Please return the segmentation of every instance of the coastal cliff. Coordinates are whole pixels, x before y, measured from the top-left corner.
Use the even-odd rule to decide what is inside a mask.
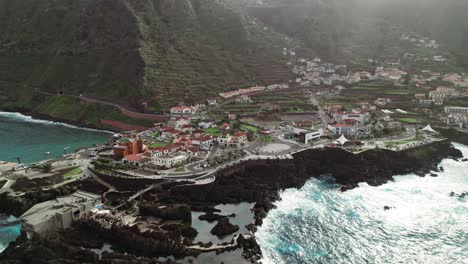
[[[222,203],[254,202],[255,225],[261,225],[263,219],[274,206],[274,202],[280,199],[280,191],[289,188],[301,188],[312,177],[319,177],[330,174],[342,187],[342,191],[357,187],[359,183],[366,182],[373,187],[391,181],[393,176],[414,173],[423,176],[433,171],[439,171],[438,164],[444,158],[461,158],[461,153],[446,140],[398,152],[380,149],[369,150],[355,155],[340,148],[313,149],[294,154],[294,160],[252,160],[224,169],[217,174],[216,181],[208,185],[189,186],[185,185],[167,186],[156,193],[145,196],[143,206],[147,207],[152,204],[177,205],[208,212],[212,211],[212,205]],[[158,231],[140,233],[131,228],[113,230],[118,233],[120,243],[116,243],[112,235],[91,223],[83,222],[74,225],[67,233],[80,235],[51,234],[49,238],[27,241],[21,238],[12,244],[0,257],[1,263],[34,263],[15,261],[19,259],[39,260],[34,255],[34,250],[52,251],[57,242],[61,244],[60,252],[47,255],[38,255],[42,261],[60,261],[56,263],[80,263],[83,249],[98,247],[104,243],[111,243],[115,249],[131,253],[125,256],[115,253],[103,256],[104,263],[111,263],[115,260],[121,263],[159,263],[150,260],[156,256],[177,255],[181,257],[196,256],[199,252],[179,246],[191,244],[189,236],[181,240],[183,225],[170,226],[170,233]],[[255,239],[238,239],[237,248],[242,248],[244,258],[253,262],[261,257],[261,251]],[[86,259],[90,263],[99,263],[98,257],[88,251]],[[90,239],[82,239],[80,234],[89,234]],[[252,225],[249,230],[256,230]],[[216,252],[222,253],[223,249]]]

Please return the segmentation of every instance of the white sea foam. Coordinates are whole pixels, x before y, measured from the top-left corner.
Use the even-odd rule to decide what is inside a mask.
[[[27,122],[32,123],[60,126],[90,131],[106,133],[111,133],[113,134],[115,132],[104,130],[80,127],[60,122],[50,121],[48,120],[36,119],[30,116],[24,115],[20,113],[16,112],[6,112],[0,111],[0,117],[4,117],[9,118],[15,120]]]
[[[464,263],[468,257],[468,208],[467,199],[449,195],[450,192],[461,193],[468,192],[468,163],[447,159],[440,162],[445,172],[438,172],[438,177],[407,175],[395,177],[395,181],[378,187],[374,187],[360,183],[360,187],[343,193],[339,192],[339,187],[323,181],[312,179],[301,190],[291,189],[282,192],[282,200],[276,203],[277,209],[270,211],[256,235],[263,252],[263,263]],[[453,144],[459,149],[468,157],[468,146]],[[391,210],[384,210],[384,206],[390,206]]]

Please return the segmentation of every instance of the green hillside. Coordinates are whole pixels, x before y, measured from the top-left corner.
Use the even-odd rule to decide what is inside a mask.
[[[456,63],[456,67],[468,69],[468,20],[466,16],[468,9],[468,1],[454,0],[441,1],[437,0],[416,0],[412,1],[402,0],[389,1],[385,0],[265,0],[259,5],[257,1],[247,0],[240,0],[251,16],[255,17],[280,32],[303,41],[307,47],[317,52],[320,56],[340,62],[357,62],[368,58],[385,59],[404,54],[406,52],[427,55],[443,55],[450,58]],[[426,50],[412,48],[399,40],[402,33],[408,33],[414,31],[436,40],[441,44],[441,49],[446,51],[450,54],[438,50],[428,54]]]
[[[148,110],[163,110],[181,101],[188,103],[203,100],[233,86],[250,84],[254,78],[257,82],[274,82],[291,77],[283,62],[277,59],[276,53],[280,52],[281,37],[271,41],[271,36],[265,38],[265,32],[249,19],[221,2],[213,0],[25,0],[20,1],[0,0],[0,79],[0,109],[35,109],[47,113],[47,107],[42,107],[44,96],[38,96],[38,90],[53,93],[62,91],[66,94],[98,98],[141,109],[141,102],[148,102]]]

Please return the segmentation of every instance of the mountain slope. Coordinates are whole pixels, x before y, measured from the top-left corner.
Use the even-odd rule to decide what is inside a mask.
[[[259,82],[271,82],[291,78],[290,73],[275,56],[280,50],[282,39],[270,41],[261,27],[224,3],[214,0],[24,0],[0,0],[0,89],[0,108],[12,109],[17,108],[34,109],[46,100],[38,91],[54,93],[60,91],[73,95],[84,94],[89,97],[99,98],[140,109],[143,101],[147,101],[149,110],[162,110],[181,101],[188,103],[203,100],[226,89],[229,84],[249,85],[254,77]]]
[[[337,61],[346,62],[371,58],[383,58],[401,55],[404,44],[399,41],[400,34],[415,31],[436,40],[442,45],[442,49],[447,50],[452,53],[451,57],[456,61],[458,67],[468,68],[467,58],[468,54],[468,21],[465,16],[468,11],[468,2],[461,0],[449,0],[445,1],[431,0],[416,0],[412,1],[400,0],[390,1],[384,0],[263,0],[260,5],[257,1],[245,0],[240,0],[251,15],[278,31],[303,41],[306,46],[316,51],[323,57]]]

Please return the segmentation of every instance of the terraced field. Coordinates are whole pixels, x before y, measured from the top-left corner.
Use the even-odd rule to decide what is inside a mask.
[[[223,107],[223,111],[237,114],[246,115],[256,115],[261,112],[262,106],[268,103],[276,103],[280,106],[281,112],[292,113],[312,112],[316,110],[311,104],[308,98],[303,95],[302,90],[298,89],[289,89],[281,91],[275,91],[267,93],[263,93],[251,96],[253,103],[239,103],[233,102],[228,104]]]

